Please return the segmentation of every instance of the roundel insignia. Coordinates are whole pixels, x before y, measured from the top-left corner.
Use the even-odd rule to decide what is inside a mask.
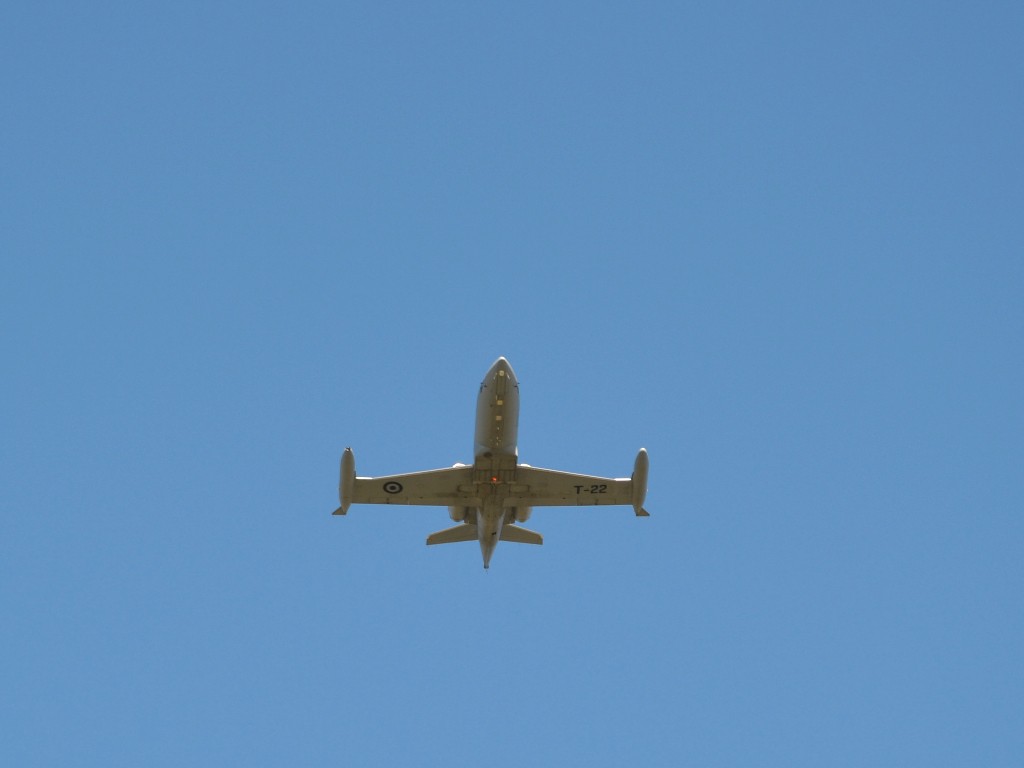
[[[390,481],[383,484],[383,489],[386,493],[391,494],[396,494],[401,493],[403,489],[403,485],[401,483],[394,481]]]

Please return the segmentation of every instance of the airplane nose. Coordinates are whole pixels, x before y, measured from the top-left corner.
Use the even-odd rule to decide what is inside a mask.
[[[500,356],[492,366],[491,371],[493,375],[499,375],[499,373],[510,379],[514,380],[514,373],[508,360],[504,356]]]

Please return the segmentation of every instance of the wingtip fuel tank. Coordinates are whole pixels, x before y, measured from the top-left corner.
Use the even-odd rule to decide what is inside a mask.
[[[355,481],[355,477],[354,454],[351,448],[347,447],[344,451],[341,460],[339,491],[339,498],[341,506],[336,510],[334,514],[346,514],[348,509],[352,502],[352,498]]]
[[[649,513],[642,507],[646,496],[649,465],[649,459],[646,449],[641,448],[638,453],[635,462],[633,473],[631,477],[632,483],[632,496],[631,500],[636,516],[649,516]]]

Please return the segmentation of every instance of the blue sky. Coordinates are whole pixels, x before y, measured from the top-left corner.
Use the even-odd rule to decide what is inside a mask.
[[[1022,38],[1024,14],[1019,3],[454,3],[63,3],[8,4],[0,12],[0,202],[3,513],[0,517],[0,761],[7,765],[288,765],[1011,766],[1024,754],[1022,567],[1024,332]],[[474,399],[481,375],[499,354],[509,357],[521,382],[520,458],[536,466],[626,476],[638,447],[650,450],[649,520],[624,509],[537,509],[531,521],[545,546],[501,545],[487,574],[474,544],[426,549],[423,537],[449,523],[444,509],[358,507],[334,519],[340,451],[353,445],[361,475],[429,469],[471,459]]]

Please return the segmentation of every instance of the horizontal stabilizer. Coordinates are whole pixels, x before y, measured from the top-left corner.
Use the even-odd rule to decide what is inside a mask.
[[[426,544],[430,545],[452,543],[478,540],[478,529],[476,525],[470,524],[460,524],[453,527],[437,532],[431,534],[427,537]]]
[[[518,543],[541,545],[543,541],[542,535],[534,531],[508,523],[503,526],[501,531],[500,540]]]

